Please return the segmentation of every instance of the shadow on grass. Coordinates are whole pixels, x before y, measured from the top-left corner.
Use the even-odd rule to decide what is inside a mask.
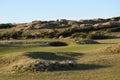
[[[74,70],[90,70],[97,69],[111,67],[109,66],[102,65],[92,64],[77,64],[77,68],[73,69]]]
[[[84,55],[82,53],[68,52],[55,52],[57,53],[51,52],[29,52],[26,54],[24,55],[34,59],[38,59],[51,60],[61,61],[66,60],[76,60],[77,57],[82,56]]]
[[[75,59],[76,61],[77,57],[81,57],[85,54],[80,53],[70,52],[59,52],[55,53],[51,52],[29,52],[24,55],[27,56],[33,59],[41,59],[48,60],[45,62],[43,63],[39,62],[41,63],[37,63],[35,67],[37,67],[34,69],[39,69],[36,71],[41,71],[41,67],[40,65],[42,64],[42,67],[43,71],[64,71],[79,70],[90,70],[104,68],[111,67],[109,66],[100,65],[94,64],[80,64],[74,61]],[[49,61],[52,60],[57,61],[54,63],[48,63],[46,62]],[[62,64],[61,61],[64,61]],[[69,61],[73,61],[74,62],[69,62]]]
[[[98,69],[107,68],[111,66],[100,65],[92,64],[77,64],[69,66],[68,67],[68,63],[66,67],[66,65],[60,65],[59,67],[53,66],[51,70],[47,70],[50,71],[74,71],[87,70],[94,70]]]

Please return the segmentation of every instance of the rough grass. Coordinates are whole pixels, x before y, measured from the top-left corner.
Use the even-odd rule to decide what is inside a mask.
[[[24,53],[19,55],[6,56],[8,57],[4,56],[1,56],[0,61],[0,63],[4,65],[9,65],[7,66],[2,68],[2,72],[10,72],[14,71],[19,72],[17,71],[22,72],[29,71],[33,72],[40,71],[48,71],[63,70],[75,69],[76,68],[77,70],[78,64],[74,64],[76,63],[73,61],[77,59],[75,58],[83,55],[80,53],[64,52],[59,52],[55,53],[49,52],[26,52],[28,53]]]
[[[116,44],[112,44],[108,41],[107,41],[103,44],[95,44],[89,45],[87,44],[83,45],[79,45],[72,42],[68,40],[68,41],[66,40],[69,45],[70,46],[58,47],[48,47],[34,46],[28,47],[30,46],[24,47],[23,46],[17,47],[0,47],[0,58],[2,62],[0,62],[0,72],[1,70],[0,76],[0,80],[74,80],[97,80],[119,80],[120,78],[120,68],[119,70],[120,64],[120,54],[104,54],[99,50],[107,49],[105,48],[111,46],[116,47],[112,45],[118,45]],[[70,70],[70,69],[61,70],[57,70],[44,72],[20,72],[8,73],[3,70],[10,70],[12,65],[21,64],[27,64],[33,62],[33,64],[36,60],[41,61],[41,60],[50,61],[61,61],[59,62],[66,61],[72,61],[76,63],[77,63],[78,68],[75,68],[75,67]],[[114,40],[113,41],[116,43]],[[97,52],[98,51],[100,52]],[[7,62],[4,62],[5,61]]]
[[[76,40],[74,41],[78,44],[99,44],[99,42],[92,40],[83,39],[81,40]]]
[[[106,53],[111,54],[109,53],[114,54],[119,54],[120,52],[120,44],[116,44],[118,45],[109,46],[102,50],[102,53]]]

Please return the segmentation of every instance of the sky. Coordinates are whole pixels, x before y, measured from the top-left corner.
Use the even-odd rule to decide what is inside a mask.
[[[113,17],[120,16],[120,0],[0,0],[0,23],[15,23],[30,22],[36,20],[50,20],[65,19],[76,20],[85,19],[102,18],[108,18]]]

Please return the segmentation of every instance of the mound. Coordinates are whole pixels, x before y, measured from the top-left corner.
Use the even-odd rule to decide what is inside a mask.
[[[115,45],[107,47],[103,50],[101,50],[105,53],[111,53],[116,54],[120,53],[120,44],[116,45]]]
[[[2,69],[1,67],[0,70],[2,70],[2,72],[24,72],[28,71],[31,72],[46,71],[52,71],[67,70],[75,69],[77,68],[76,64],[77,65],[74,61],[74,56],[77,56],[82,54],[77,54],[73,56],[70,52],[70,55],[68,52],[67,54],[65,53],[60,53],[60,55],[55,53],[45,52],[28,52],[30,53],[26,53],[19,55],[12,56],[6,57],[0,57],[0,64],[5,65]],[[63,55],[65,54],[65,56]]]
[[[35,72],[40,71],[52,71],[65,70],[69,70],[74,68],[77,67],[73,64],[76,64],[71,61],[58,61],[60,62],[54,61],[45,61],[35,60],[35,61],[25,64],[16,64],[11,66],[11,71],[17,71],[18,73],[18,71],[22,72],[29,71]]]
[[[77,40],[74,41],[78,44],[98,44],[100,43],[93,40],[82,39],[82,40],[77,39]]]

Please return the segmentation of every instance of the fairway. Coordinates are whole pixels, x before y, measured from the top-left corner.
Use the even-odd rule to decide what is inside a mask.
[[[120,0],[0,0],[0,11],[1,9],[0,16],[0,80],[120,80]]]
[[[43,56],[44,56],[43,59],[56,60],[74,60],[79,66],[78,70],[77,68],[74,68],[70,70],[62,70],[39,72],[6,72],[3,67],[6,67],[10,65],[8,64],[6,64],[3,62],[1,62],[0,67],[1,65],[0,72],[0,80],[74,80],[72,79],[77,80],[119,80],[120,78],[120,68],[119,70],[120,64],[119,65],[120,58],[120,54],[109,54],[101,53],[101,50],[109,46],[118,44],[119,43],[120,43],[118,39],[117,38],[116,43],[113,39],[114,43],[111,43],[112,40],[108,41],[104,41],[98,40],[96,40],[102,43],[100,44],[77,44],[74,42],[68,39],[69,40],[56,40],[58,39],[52,40],[47,40],[41,39],[43,40],[29,40],[31,41],[24,40],[20,40],[17,42],[23,42],[21,45],[17,44],[13,44],[9,46],[0,46],[0,56],[5,58],[6,57],[12,59],[10,56],[13,56],[13,60],[15,55],[17,56],[27,53],[32,53],[36,55],[38,54],[38,57]],[[56,47],[50,46],[42,46],[38,44],[40,43],[34,44],[32,43],[39,41],[62,41],[67,43],[69,45],[65,46]],[[21,56],[20,61],[26,59]],[[48,58],[50,57],[47,58],[46,56],[48,55],[52,57]],[[29,42],[29,44],[24,44],[27,42]],[[52,55],[55,54],[55,56]],[[34,59],[33,55],[31,58],[33,57]],[[15,42],[14,40],[13,42]],[[42,56],[41,54],[42,52]],[[6,69],[8,68],[4,68]],[[18,60],[19,62],[19,59]]]

